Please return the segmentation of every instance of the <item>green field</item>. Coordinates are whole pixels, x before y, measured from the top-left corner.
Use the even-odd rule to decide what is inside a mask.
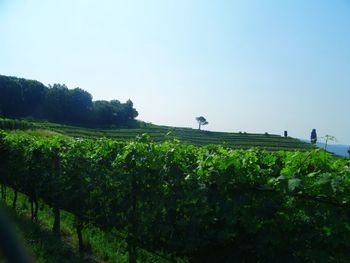
[[[221,147],[237,150],[232,158],[246,160],[251,159],[252,164],[242,169],[248,170],[241,173],[243,177],[249,174],[251,168],[258,175],[263,167],[273,159],[275,167],[270,172],[281,169],[278,159],[284,160],[284,154],[279,151],[306,151],[315,149],[311,145],[290,137],[267,134],[213,132],[187,128],[166,127],[140,123],[140,127],[132,129],[110,128],[90,128],[43,122],[0,118],[0,128],[8,132],[8,145],[3,144],[5,169],[4,177],[0,176],[0,184],[8,188],[7,201],[2,198],[6,203],[17,229],[38,262],[129,262],[127,237],[130,230],[130,207],[123,211],[113,211],[113,218],[121,216],[127,220],[113,223],[101,224],[99,217],[105,213],[95,214],[96,204],[86,211],[83,204],[87,201],[107,199],[114,203],[117,191],[127,198],[129,190],[121,189],[128,180],[124,182],[113,179],[120,184],[117,188],[101,190],[101,195],[92,198],[84,195],[76,200],[72,199],[73,194],[77,189],[79,193],[90,187],[87,183],[95,178],[100,177],[94,184],[96,186],[112,178],[111,164],[99,167],[90,177],[89,173],[95,169],[89,161],[95,160],[112,163],[116,156],[123,156],[123,152],[139,150],[148,145],[152,150],[137,154],[141,158],[159,154],[160,159],[147,165],[140,162],[141,167],[134,171],[145,173],[143,166],[151,170],[146,185],[153,184],[153,173],[163,174],[162,158],[174,149],[181,149],[177,158],[174,154],[173,164],[169,163],[170,167],[179,165],[180,169],[185,169],[182,165],[186,162],[186,172],[175,169],[180,185],[185,184],[186,174],[195,172],[199,177],[202,169],[212,172],[210,166],[215,167],[214,163],[206,164],[207,168],[196,168],[195,162],[208,162],[201,157],[208,153],[218,155],[212,160],[226,159],[231,154]],[[206,253],[199,250],[180,246],[182,238],[172,240],[170,244],[161,243],[170,238],[164,228],[165,236],[158,240],[158,236],[148,228],[156,229],[152,222],[153,211],[140,211],[142,218],[151,217],[147,222],[138,221],[147,228],[137,231],[137,262],[197,262],[196,258],[207,257]],[[53,188],[45,195],[47,182],[57,183],[54,178],[55,170],[49,165],[52,159],[43,160],[49,156],[56,156],[55,147],[60,151],[59,157],[64,163],[61,170],[65,175],[62,179],[68,189],[77,182],[72,193],[68,192],[60,199],[68,201],[61,206],[61,238],[51,232],[54,220],[52,212],[51,195],[58,190]],[[84,252],[79,254],[79,242],[77,237],[75,220],[82,211],[84,223],[83,234]],[[39,212],[36,220],[30,220],[33,189],[38,198]],[[18,193],[17,209],[11,209],[14,188]],[[202,238],[211,239],[215,231],[189,242],[198,243]],[[298,153],[298,162],[302,161],[308,153]],[[163,221],[161,225],[173,225],[178,222]],[[127,171],[120,170],[116,173],[129,173],[133,168],[129,167]],[[71,208],[70,202],[82,204],[75,208]],[[179,219],[181,224],[193,224],[192,219],[183,222]],[[14,170],[14,177],[10,176],[6,169]],[[134,144],[128,142],[138,143],[134,150],[128,149]],[[255,147],[257,152],[243,151]],[[152,188],[152,192],[160,187],[156,183]],[[207,209],[206,205],[198,210],[203,212]],[[194,194],[202,187],[192,189]],[[181,225],[178,232],[186,231]],[[83,153],[93,150],[87,157]],[[120,165],[115,161],[113,171],[117,171],[115,165]],[[217,172],[223,175],[222,167]],[[153,196],[149,191],[144,196]],[[195,218],[195,212],[188,215]],[[215,255],[216,258],[228,253]],[[202,246],[202,241],[194,246]],[[268,150],[265,154],[259,150]],[[264,162],[256,166],[255,162]],[[258,257],[265,257],[259,252]],[[227,240],[223,237],[215,237],[220,239]],[[192,167],[199,170],[193,172]],[[109,216],[103,220],[108,222]],[[219,231],[227,231],[226,227]],[[78,138],[89,139],[80,141]],[[155,201],[150,199],[147,204]],[[31,182],[29,188],[25,185]],[[221,205],[227,205],[223,200]],[[88,162],[80,165],[84,160]],[[264,198],[264,194],[257,194]],[[119,225],[116,230],[114,224]],[[268,172],[262,169],[263,174]],[[206,222],[204,228],[210,223]],[[113,234],[107,233],[113,230]],[[173,172],[169,171],[171,177]]]
[[[311,145],[300,141],[300,140],[290,137],[283,137],[279,135],[267,134],[239,133],[215,132],[186,128],[171,127],[140,123],[140,128],[126,129],[107,128],[109,129],[88,128],[45,122],[33,122],[5,119],[0,119],[0,128],[9,129],[41,129],[48,130],[63,134],[71,137],[90,138],[98,138],[103,137],[112,138],[118,140],[132,140],[145,133],[149,135],[152,141],[156,142],[160,142],[177,139],[182,143],[200,146],[211,144],[220,144],[231,147],[241,149],[246,149],[254,147],[258,147],[270,150],[309,150],[315,148]]]
[[[184,262],[188,263],[221,262],[349,262],[350,212],[350,164],[347,159],[335,157],[320,149],[309,151],[268,151],[260,149],[241,150],[215,145],[199,147],[174,141],[154,143],[145,136],[130,142],[105,138],[97,139],[77,139],[46,130],[30,130],[26,131],[0,131],[0,179],[2,203],[13,207],[14,221],[25,242],[39,262]]]

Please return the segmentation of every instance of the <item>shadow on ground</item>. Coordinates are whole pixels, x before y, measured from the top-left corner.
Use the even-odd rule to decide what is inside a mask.
[[[15,211],[7,206],[3,206],[2,213],[3,214],[10,219],[12,225],[20,240],[24,243],[26,248],[33,257],[35,262],[65,263],[77,262],[94,263],[98,262],[90,257],[88,254],[80,255],[70,243],[67,237],[61,238],[56,236],[46,227],[38,222],[34,222],[24,214],[19,214]],[[7,262],[0,257],[0,262]]]

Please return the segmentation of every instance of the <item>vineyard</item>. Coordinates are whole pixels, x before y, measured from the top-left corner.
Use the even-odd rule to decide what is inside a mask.
[[[2,200],[13,190],[12,206],[16,207],[18,193],[25,194],[30,199],[31,216],[34,221],[39,216],[38,201],[43,202],[52,208],[53,230],[59,236],[61,232],[60,221],[62,210],[75,216],[74,225],[79,241],[80,250],[84,250],[84,238],[81,232],[88,223],[106,232],[113,231],[126,241],[129,262],[139,261],[139,249],[146,250],[175,262],[181,260],[189,262],[350,262],[350,175],[349,160],[336,158],[321,150],[304,152],[292,151],[268,151],[260,149],[236,150],[226,146],[214,145],[200,147],[179,143],[176,139],[159,143],[152,142],[147,134],[132,141],[117,141],[109,138],[97,139],[75,139],[59,135],[44,137],[32,135],[19,131],[8,132],[2,131],[0,135],[0,179]]]
[[[78,138],[99,138],[103,137],[112,138],[117,140],[130,141],[134,140],[138,136],[147,133],[153,142],[161,142],[175,139],[179,140],[183,143],[199,146],[213,144],[224,145],[241,149],[248,149],[252,147],[259,147],[268,150],[307,150],[314,149],[312,145],[300,141],[290,137],[282,137],[278,135],[268,134],[255,134],[243,132],[235,133],[219,132],[201,131],[196,129],[161,126],[153,125],[145,123],[140,123],[139,127],[130,129],[122,128],[117,129],[115,128],[91,128],[67,125],[45,122],[35,122],[0,118],[0,128],[8,130],[18,129],[22,130],[35,129],[47,130],[68,136]]]

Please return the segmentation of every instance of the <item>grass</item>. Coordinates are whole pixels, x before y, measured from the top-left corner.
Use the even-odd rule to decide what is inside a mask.
[[[238,133],[218,132],[204,131],[195,129],[161,126],[157,126],[152,124],[140,123],[140,128],[91,128],[74,126],[47,122],[42,122],[24,121],[5,119],[0,119],[0,128],[9,129],[20,129],[29,131],[31,133],[40,133],[44,135],[49,135],[57,133],[72,137],[93,138],[105,137],[112,138],[119,140],[132,140],[145,133],[149,134],[151,139],[156,142],[161,142],[167,140],[178,140],[183,143],[201,146],[209,144],[220,144],[235,148],[246,149],[254,147],[258,147],[270,150],[308,150],[313,149],[313,146],[292,137],[283,137],[279,135],[267,134]]]
[[[51,262],[56,263],[63,262],[61,263],[70,262],[99,262],[94,260],[85,259],[78,254],[72,244],[65,239],[58,239],[48,228],[42,218],[37,222],[33,222],[23,210],[23,203],[21,203],[21,207],[17,212],[7,207],[6,212],[9,216],[17,234],[18,234],[29,252],[35,260],[35,262]]]
[[[27,133],[30,135],[42,137],[46,137],[57,136],[57,135],[62,136],[62,134],[51,130],[43,129],[29,129],[31,130],[26,130],[26,134]]]
[[[91,225],[87,225],[83,231],[83,235],[85,250],[81,255],[78,250],[78,242],[73,225],[73,215],[64,211],[61,212],[61,239],[53,234],[51,230],[53,222],[52,209],[45,204],[40,202],[39,206],[38,221],[32,221],[29,214],[30,205],[27,196],[19,193],[18,197],[16,210],[11,208],[12,200],[12,192],[8,187],[7,194],[7,202],[1,201],[4,204],[6,213],[15,229],[15,231],[32,255],[36,262],[42,263],[47,262],[54,263],[83,262],[87,263],[104,262],[117,262],[124,263],[128,262],[127,246],[125,240],[121,239],[117,232],[106,233]],[[146,251],[138,249],[138,262],[168,263],[168,261]],[[7,262],[2,259],[0,254],[0,262]]]

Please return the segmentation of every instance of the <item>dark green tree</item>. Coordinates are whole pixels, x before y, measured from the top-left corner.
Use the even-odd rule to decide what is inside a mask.
[[[93,122],[97,125],[121,125],[126,124],[132,120],[134,120],[137,115],[138,117],[138,112],[133,108],[133,104],[131,100],[129,100],[125,103],[121,103],[117,100],[113,100],[111,101],[95,101],[93,104]]]
[[[48,89],[43,84],[37,81],[21,79],[20,83],[21,87],[21,93],[22,105],[21,114],[23,117],[32,115],[36,115],[39,114],[40,108],[40,106],[44,100],[45,92]]]
[[[316,144],[317,140],[317,136],[316,129],[313,129],[311,133],[311,144]]]
[[[67,105],[69,93],[69,91],[66,85],[58,84],[53,84],[55,85],[50,85],[45,95],[45,97],[43,105],[43,116],[49,120],[51,121],[64,122],[65,122],[68,114],[67,110]]]
[[[137,111],[133,106],[133,102],[129,99],[125,104],[125,109],[126,115],[128,120],[132,120],[136,118],[138,116],[138,112]]]
[[[92,106],[92,95],[86,91],[79,88],[76,88],[69,91],[67,95],[66,108],[65,110],[67,114],[66,119],[73,123],[78,123],[82,124],[87,123],[90,121],[93,107]]]
[[[41,83],[37,81],[32,80],[20,79],[21,78],[2,76],[0,74],[0,101],[2,116],[16,118],[21,117],[25,117],[31,115],[36,114],[44,98],[44,93],[47,88]]]
[[[96,125],[102,125],[109,124],[113,123],[113,108],[110,102],[103,100],[93,101],[93,123]]]
[[[138,114],[131,100],[126,101],[126,103],[122,103],[118,100],[104,101],[92,101],[92,95],[86,91],[80,88],[70,89],[64,84],[54,84],[47,87],[38,81],[5,76],[0,75],[0,116],[12,118],[31,117],[39,119],[43,119],[55,122],[74,124],[82,124],[91,126],[98,125],[107,126],[111,125],[124,126],[134,125],[134,121]]]
[[[206,119],[202,116],[198,116],[200,117],[196,117],[196,120],[199,124],[199,128],[198,129],[200,130],[202,125],[207,125],[208,123]]]

